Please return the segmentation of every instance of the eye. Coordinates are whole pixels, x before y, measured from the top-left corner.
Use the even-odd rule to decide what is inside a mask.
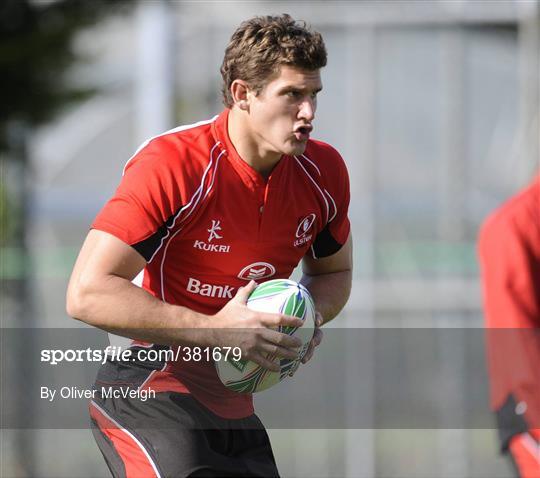
[[[286,93],[288,97],[293,99],[297,99],[301,98],[302,95],[301,92],[293,90],[291,90]]]

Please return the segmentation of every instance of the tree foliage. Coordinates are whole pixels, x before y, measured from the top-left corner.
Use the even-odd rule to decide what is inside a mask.
[[[0,75],[2,86],[0,90],[0,152],[5,151],[9,148],[8,132],[10,124],[15,121],[23,124],[30,128],[46,122],[67,105],[86,98],[94,92],[89,88],[79,88],[68,85],[65,79],[66,72],[77,60],[72,45],[73,38],[80,29],[91,25],[104,16],[117,11],[119,7],[125,7],[134,2],[126,0],[93,1],[86,0],[0,0]]]

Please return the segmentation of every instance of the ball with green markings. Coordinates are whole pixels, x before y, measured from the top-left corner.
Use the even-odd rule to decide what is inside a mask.
[[[218,375],[223,384],[232,390],[241,393],[253,393],[265,390],[278,383],[295,371],[306,352],[310,341],[313,336],[315,324],[315,308],[313,300],[308,290],[302,285],[291,280],[283,279],[275,279],[261,284],[254,290],[248,299],[247,305],[250,309],[263,312],[280,313],[301,318],[304,322],[303,326],[298,328],[281,326],[279,330],[283,333],[300,338],[302,345],[298,358],[293,360],[291,359],[279,358],[269,355],[269,359],[275,362],[279,361],[280,371],[274,372],[263,368],[254,362],[242,359],[237,361],[230,355],[227,360],[216,361],[216,367]]]

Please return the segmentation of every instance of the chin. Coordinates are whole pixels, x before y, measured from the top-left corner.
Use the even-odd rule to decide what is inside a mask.
[[[307,146],[307,142],[303,143],[299,143],[292,145],[287,148],[283,148],[285,149],[284,154],[288,155],[289,156],[297,156],[302,155],[305,151]]]

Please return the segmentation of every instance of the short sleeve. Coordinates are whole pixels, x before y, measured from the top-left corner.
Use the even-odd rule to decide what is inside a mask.
[[[487,320],[487,327],[506,327],[510,328],[535,327],[540,326],[540,311],[538,307],[537,294],[534,277],[534,272],[538,260],[534,256],[530,242],[533,238],[529,237],[531,233],[520,229],[513,217],[497,214],[490,217],[484,224],[480,232],[479,241],[479,255]]]
[[[324,193],[328,202],[329,218],[328,222],[317,235],[313,243],[312,252],[315,259],[320,258],[327,257],[334,254],[340,250],[347,240],[350,232],[350,224],[348,213],[350,198],[350,190],[349,177],[345,163],[339,153],[332,147],[324,144],[325,152],[325,160],[322,171],[323,175],[324,189]]]
[[[186,182],[180,170],[180,154],[177,149],[161,137],[153,140],[137,152],[127,164],[119,186],[113,196],[100,211],[92,224],[92,228],[110,233],[135,249],[149,262],[160,247],[163,239],[167,235],[184,203],[187,195]]]

